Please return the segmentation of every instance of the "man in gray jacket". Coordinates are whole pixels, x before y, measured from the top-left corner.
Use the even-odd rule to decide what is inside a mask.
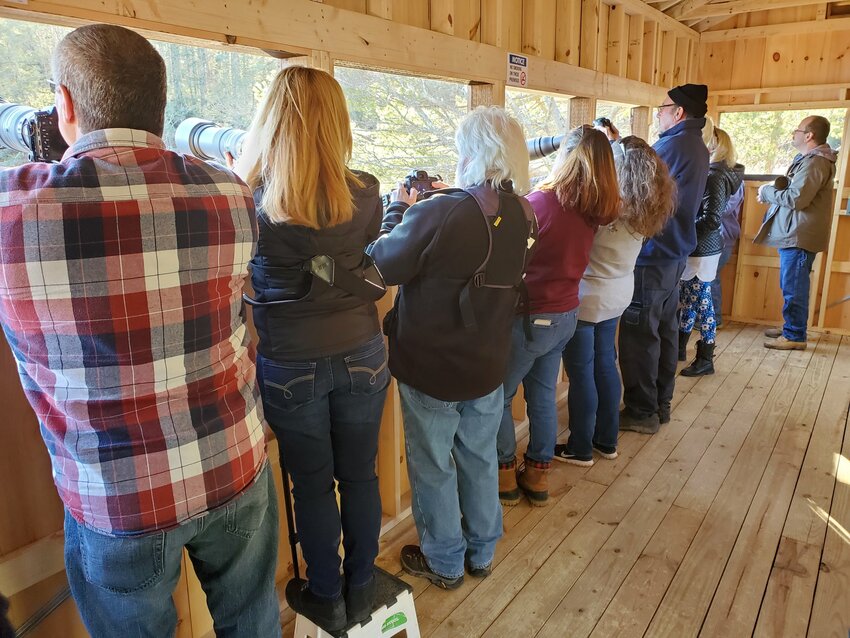
[[[784,350],[805,350],[810,288],[810,274],[816,253],[827,249],[831,223],[832,195],[835,172],[836,153],[826,142],[830,129],[830,121],[820,116],[811,116],[804,119],[792,134],[792,142],[798,153],[786,174],[789,181],[787,188],[779,190],[772,185],[762,185],[758,192],[758,201],[771,204],[754,242],[778,248],[780,260],[780,284],[784,299],[783,314],[784,328],[766,330],[765,335],[770,338],[763,344],[768,348]]]

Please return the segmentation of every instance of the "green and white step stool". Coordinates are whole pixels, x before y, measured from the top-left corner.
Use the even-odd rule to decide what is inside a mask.
[[[354,625],[337,632],[328,632],[310,620],[300,615],[296,616],[294,638],[388,638],[406,630],[407,638],[420,638],[420,635],[411,586],[399,578],[375,566],[376,596],[373,613],[364,623]]]

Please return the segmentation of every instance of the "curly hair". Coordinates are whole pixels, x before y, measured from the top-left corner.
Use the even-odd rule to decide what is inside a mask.
[[[604,134],[587,125],[582,125],[569,132],[563,141],[553,167],[543,182],[538,185],[538,189],[554,191],[561,206],[575,208],[588,225],[606,225],[614,221],[619,215],[620,198],[617,187],[617,178],[614,160],[609,141]]]
[[[624,154],[617,168],[622,205],[620,219],[636,232],[645,237],[655,236],[661,231],[676,210],[677,196],[676,184],[672,178],[666,165],[651,146],[637,136],[628,136],[620,139]]]

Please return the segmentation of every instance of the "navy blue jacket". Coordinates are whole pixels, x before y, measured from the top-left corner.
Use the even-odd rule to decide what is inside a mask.
[[[685,119],[670,129],[662,133],[653,147],[668,167],[678,187],[678,202],[675,214],[660,233],[645,243],[637,259],[637,265],[661,265],[684,262],[697,246],[696,218],[702,202],[709,170],[709,153],[702,139],[702,130],[706,122],[705,118]]]

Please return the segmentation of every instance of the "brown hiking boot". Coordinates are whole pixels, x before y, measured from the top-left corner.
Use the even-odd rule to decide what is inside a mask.
[[[764,347],[769,349],[784,350],[805,350],[807,347],[807,341],[792,341],[787,339],[783,336],[780,336],[775,339],[764,342]]]
[[[525,461],[517,476],[517,483],[519,487],[526,495],[533,506],[544,506],[548,504],[548,474],[551,464],[536,461],[525,457]]]
[[[518,504],[520,497],[520,492],[517,484],[516,459],[508,463],[499,463],[499,499],[502,505],[510,507]]]
[[[783,332],[782,328],[768,328],[764,330],[764,334],[766,337],[774,339],[782,336]]]

